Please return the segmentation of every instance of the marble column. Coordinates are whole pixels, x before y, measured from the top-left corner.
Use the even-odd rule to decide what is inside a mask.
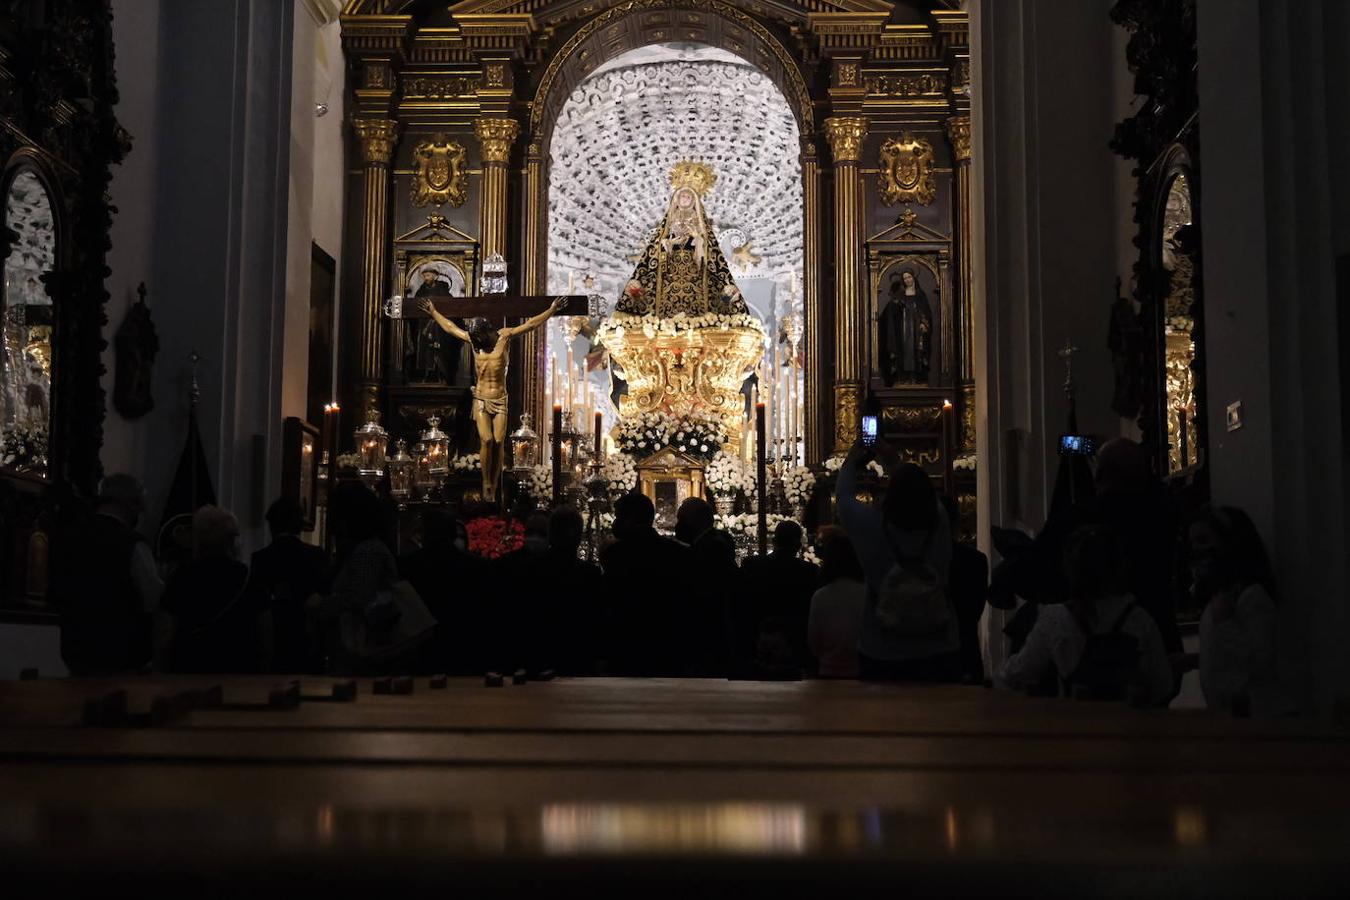
[[[948,118],[946,123],[955,166],[957,274],[958,278],[958,354],[959,369],[956,373],[960,428],[958,445],[961,452],[974,452],[975,444],[974,325],[972,302],[973,297],[971,182],[972,161],[971,142],[971,119],[969,113]]]
[[[387,290],[388,248],[388,226],[390,163],[397,138],[397,122],[389,119],[357,118],[352,123],[361,147],[364,162],[362,219],[363,225],[362,314],[359,338],[360,380],[360,420],[365,421],[380,408],[379,390],[382,372],[383,307]]]
[[[862,293],[863,283],[862,255],[863,229],[859,164],[863,141],[867,133],[867,119],[860,117],[833,117],[825,120],[824,124],[834,161],[835,308],[834,399],[834,452],[845,452],[858,437],[864,388],[864,352],[867,323]]]

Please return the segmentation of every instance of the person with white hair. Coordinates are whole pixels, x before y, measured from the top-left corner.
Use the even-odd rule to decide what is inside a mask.
[[[63,545],[78,554],[79,564],[55,567],[52,591],[61,613],[61,654],[67,666],[74,675],[121,674],[146,670],[153,658],[153,619],[164,589],[148,541],[135,530],[145,506],[144,490],[139,480],[129,474],[113,474],[103,478],[92,514],[63,538]]]
[[[248,567],[240,561],[239,525],[232,513],[215,506],[203,506],[193,516],[193,558],[172,573],[164,594],[163,607],[175,618],[169,668],[176,672],[213,673],[253,672],[258,670],[262,662],[262,646],[258,605],[247,590]]]

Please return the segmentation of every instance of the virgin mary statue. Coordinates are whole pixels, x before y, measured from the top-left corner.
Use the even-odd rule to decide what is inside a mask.
[[[641,256],[636,268],[616,306],[616,313],[667,318],[680,313],[690,316],[709,314],[743,314],[747,312],[745,301],[734,281],[702,204],[702,196],[716,181],[716,173],[705,163],[683,161],[673,167],[670,178],[673,189],[666,212]]]

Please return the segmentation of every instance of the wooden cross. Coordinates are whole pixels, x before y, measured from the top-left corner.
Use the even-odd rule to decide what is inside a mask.
[[[1066,340],[1065,346],[1062,350],[1058,351],[1058,355],[1065,360],[1066,372],[1066,376],[1064,387],[1066,391],[1072,391],[1074,385],[1072,365],[1073,361],[1073,355],[1077,352],[1078,348],[1072,344],[1071,340]]]
[[[429,298],[437,311],[446,317],[464,319],[477,318],[525,319],[547,310],[561,296],[568,302],[556,315],[567,316],[589,316],[591,312],[589,298],[585,295],[532,296],[513,296],[505,294],[492,294],[483,296],[459,297],[436,295]],[[411,296],[403,297],[401,310],[394,318],[426,318],[426,313],[419,308],[420,300]]]

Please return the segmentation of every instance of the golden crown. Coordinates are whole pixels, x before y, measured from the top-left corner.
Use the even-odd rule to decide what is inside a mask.
[[[707,192],[715,183],[717,176],[713,168],[708,163],[686,160],[676,163],[670,174],[670,182],[674,190],[687,187],[693,190],[700,196]]]

